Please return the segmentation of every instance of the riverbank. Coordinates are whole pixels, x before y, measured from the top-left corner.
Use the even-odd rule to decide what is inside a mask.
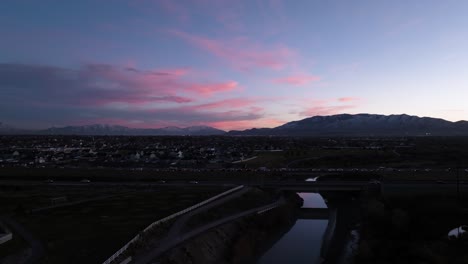
[[[468,223],[468,213],[464,207],[454,199],[441,196],[433,196],[419,197],[407,195],[384,200],[379,198],[371,199],[364,204],[362,210],[365,215],[361,234],[356,263],[431,263],[467,263],[468,257],[467,247],[468,241],[466,237],[451,240],[448,236],[450,230],[464,224]]]
[[[266,250],[265,243],[270,241],[280,233],[284,232],[284,226],[289,226],[293,223],[295,210],[299,208],[302,204],[302,199],[294,193],[285,194],[286,203],[279,207],[266,212],[262,214],[258,214],[220,226],[187,242],[182,244],[166,253],[158,260],[158,263],[165,264],[183,264],[187,263],[198,264],[236,264],[253,263],[257,260],[258,256]]]

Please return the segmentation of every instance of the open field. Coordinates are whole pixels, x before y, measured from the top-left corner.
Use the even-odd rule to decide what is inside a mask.
[[[154,221],[183,209],[223,191],[222,189],[202,188],[192,189],[181,188],[173,189],[167,188],[150,191],[140,191],[136,193],[127,193],[107,199],[48,211],[35,214],[21,214],[14,217],[22,225],[44,243],[47,257],[43,259],[41,263],[98,263],[104,261],[140,231]]]
[[[99,168],[92,168],[88,169],[80,168],[73,169],[73,168],[62,169],[56,168],[36,168],[32,169],[24,168],[0,168],[0,180],[37,180],[44,181],[48,179],[52,179],[56,181],[64,180],[65,181],[79,181],[85,178],[94,181],[131,181],[138,182],[165,180],[210,180],[215,179],[219,180],[232,179],[248,179],[257,175],[259,172],[251,171],[241,171],[215,170],[201,171],[197,170],[173,171],[159,171],[148,169],[139,170],[123,169]]]
[[[5,243],[0,246],[0,262],[2,261],[3,257],[7,256],[13,252],[20,252],[25,249],[27,248],[27,244],[20,236],[14,235],[13,236],[12,240],[9,241]]]
[[[73,202],[100,197],[119,194],[123,192],[116,188],[75,188],[71,187],[65,188],[57,186],[45,186],[40,188],[36,187],[21,186],[13,189],[3,190],[0,193],[0,206],[2,209],[2,213],[10,213],[16,211],[26,211],[51,205],[51,200],[56,197],[66,197],[67,202]]]

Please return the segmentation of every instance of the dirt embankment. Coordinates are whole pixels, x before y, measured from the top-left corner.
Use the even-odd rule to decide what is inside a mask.
[[[223,225],[185,243],[180,246],[169,251],[159,259],[159,263],[164,264],[224,264],[251,263],[255,261],[259,254],[268,249],[268,245],[271,244],[271,240],[278,236],[278,233],[284,232],[284,227],[291,226],[295,220],[294,214],[297,209],[301,207],[303,201],[296,193],[290,193],[285,195],[287,200],[286,204],[280,207],[260,215],[256,215]]]

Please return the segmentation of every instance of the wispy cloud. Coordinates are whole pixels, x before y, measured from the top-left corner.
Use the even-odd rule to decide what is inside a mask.
[[[352,105],[336,105],[332,106],[313,106],[308,108],[300,113],[301,116],[322,116],[340,114],[345,113],[345,112],[357,107],[358,106]]]
[[[291,85],[295,85],[299,86],[300,85],[304,85],[313,82],[315,82],[320,80],[320,77],[311,75],[290,75],[292,76],[288,76],[276,79],[273,80],[274,83],[287,84]]]
[[[219,83],[205,84],[192,84],[187,86],[187,88],[190,92],[194,92],[199,94],[201,95],[210,96],[214,94],[214,93],[227,92],[235,90],[238,86],[238,83],[234,81],[230,81],[226,82]]]
[[[218,93],[223,93],[235,90],[239,85],[234,81],[216,82],[196,82],[185,80],[184,76],[188,73],[188,69],[167,69],[144,71],[133,68],[122,68],[105,64],[89,64],[77,69],[69,69],[49,66],[12,64],[0,64],[0,84],[6,97],[15,97],[19,100],[43,100],[53,103],[91,105],[100,105],[114,103],[140,104],[164,102],[185,103],[193,101],[190,97],[208,97]]]
[[[277,119],[269,118],[258,118],[260,119],[251,120],[229,121],[224,121],[212,122],[208,123],[208,125],[219,128],[225,130],[234,130],[232,129],[240,130],[254,128],[263,128],[267,127],[269,128],[279,126],[285,123],[286,123],[286,121]]]
[[[183,126],[220,123],[225,128],[235,128],[236,123],[249,122],[254,125],[255,120],[263,120],[265,116],[261,98],[225,97],[238,88],[238,83],[233,81],[217,82],[196,82],[187,80],[186,76],[192,73],[186,69],[167,69],[147,70],[103,64],[89,64],[77,69],[72,69],[41,65],[11,64],[0,64],[0,120],[23,122],[33,125],[37,122],[41,124],[57,124],[94,123],[102,121],[117,122],[117,124],[141,127],[159,127],[163,124],[175,124]]]
[[[225,99],[214,102],[207,103],[198,105],[197,108],[206,110],[213,109],[228,108],[233,109],[245,107],[249,107],[259,102],[259,100],[250,98],[228,98],[230,99]]]
[[[266,69],[264,68],[278,70],[285,68],[285,67],[293,63],[294,52],[282,44],[273,47],[253,42],[247,38],[243,37],[222,40],[205,37],[192,34],[178,30],[168,30],[169,33],[182,39],[216,56],[226,61],[232,66],[237,69],[243,70]]]
[[[339,100],[337,101],[342,102],[356,102],[361,100],[360,98],[354,97],[342,97],[337,99]]]
[[[361,99],[354,97],[343,97],[334,99],[312,100],[304,100],[300,104],[304,105],[301,111],[298,112],[299,116],[322,116],[340,114],[345,113],[354,109],[360,106]]]

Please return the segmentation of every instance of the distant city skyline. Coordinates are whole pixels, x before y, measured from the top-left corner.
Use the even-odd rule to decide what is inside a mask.
[[[276,126],[311,116],[346,113],[403,114],[441,118],[452,121],[468,120],[468,49],[468,16],[468,2],[459,0],[430,1],[304,1],[266,0],[239,1],[217,0],[124,0],[108,1],[5,0],[0,3],[0,32],[2,36],[0,59],[0,122],[17,127],[41,129],[53,126],[98,124],[119,125],[138,128],[183,127],[204,125],[226,130]]]

